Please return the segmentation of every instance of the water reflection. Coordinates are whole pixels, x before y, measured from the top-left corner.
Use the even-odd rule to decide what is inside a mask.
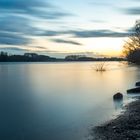
[[[135,99],[139,99],[140,97],[140,93],[135,93],[137,94],[133,93],[134,94],[129,93],[127,94],[128,98]]]
[[[115,110],[119,110],[123,108],[123,99],[113,99]]]
[[[135,82],[139,80],[140,76],[140,71],[135,68],[129,68],[124,65],[125,69],[118,65],[120,63],[112,62],[110,63],[109,68],[105,73],[98,73],[90,67],[94,64],[93,62],[87,63],[20,63],[8,64],[0,65],[0,126],[0,140],[19,140],[23,139],[28,140],[85,140],[85,135],[88,135],[88,129],[90,125],[94,126],[105,121],[109,119],[114,111],[114,105],[116,109],[117,109],[122,107],[123,101],[114,101],[114,104],[112,104],[112,97],[118,90],[124,92],[131,87]]]

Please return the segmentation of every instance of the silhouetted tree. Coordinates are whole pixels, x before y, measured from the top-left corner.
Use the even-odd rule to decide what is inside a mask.
[[[56,59],[56,58],[44,55],[40,55],[33,53],[26,53],[23,55],[9,55],[5,52],[0,52],[0,62],[41,62],[39,61],[45,62],[56,61],[60,59]]]
[[[134,31],[130,36],[128,40],[126,42],[124,46],[124,48],[123,52],[126,56],[128,60],[128,61],[136,63],[140,63],[140,20],[136,21],[134,29]]]
[[[0,59],[1,63],[2,61],[6,62],[8,59],[8,54],[5,52],[0,52]]]

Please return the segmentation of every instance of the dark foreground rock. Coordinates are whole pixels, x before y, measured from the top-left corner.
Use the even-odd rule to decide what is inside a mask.
[[[113,98],[115,100],[122,100],[123,98],[123,94],[119,93],[118,93],[114,95]]]
[[[136,87],[138,88],[135,88],[127,90],[127,93],[140,93],[140,87]]]
[[[136,86],[140,86],[140,82],[136,82]]]
[[[98,126],[93,129],[92,133],[95,137],[94,136],[93,140],[140,140],[140,100],[139,100],[130,104],[126,107],[126,111],[116,119],[113,120],[101,126]]]

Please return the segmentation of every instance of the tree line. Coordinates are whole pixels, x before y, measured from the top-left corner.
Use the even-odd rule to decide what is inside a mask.
[[[71,61],[123,61],[126,59],[115,57],[108,58],[106,57],[100,58],[86,57],[88,56],[78,55],[69,55],[62,59],[63,58],[57,58],[44,55],[39,55],[35,53],[26,53],[23,55],[8,55],[8,53],[6,52],[0,52],[0,62],[56,62]]]
[[[8,55],[8,53],[6,52],[0,52],[0,62],[38,62],[43,61],[41,62],[46,61],[56,61],[56,58],[51,57],[49,56],[43,55],[39,55],[35,53],[26,53],[23,55]]]

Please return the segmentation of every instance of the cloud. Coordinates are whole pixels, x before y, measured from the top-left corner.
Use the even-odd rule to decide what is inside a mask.
[[[31,35],[36,33],[37,31],[38,33],[38,29],[34,28],[36,27],[31,26],[31,24],[29,20],[27,18],[13,15],[5,15],[2,17],[0,17],[0,44],[17,45],[26,45],[30,43],[31,43],[32,40],[30,38]]]
[[[29,43],[30,41],[31,40],[21,35],[16,34],[12,33],[0,32],[0,44],[7,45],[25,45]]]
[[[47,36],[51,37],[59,35],[66,34],[66,32],[64,31],[60,31],[46,30],[42,30],[42,31],[35,34],[35,35],[42,36]]]
[[[83,45],[81,43],[74,41],[70,40],[58,39],[52,39],[53,42],[62,43],[70,44],[75,45]]]
[[[113,1],[93,1],[88,3],[91,5],[98,6],[104,6],[102,7],[111,6],[113,5]]]
[[[38,36],[39,34],[39,36],[46,31],[42,30],[44,29],[38,29],[40,28],[34,27],[32,24],[34,23],[27,18],[19,16],[13,15],[6,15],[2,17],[0,17],[0,32],[6,32],[7,34],[10,33],[8,34],[16,33],[20,35],[18,36],[22,35],[29,36]]]
[[[104,29],[102,30],[87,30],[75,31],[71,31],[71,33],[75,36],[73,37],[84,38],[89,38],[94,37],[92,38],[99,37],[97,38],[102,37],[127,37],[129,34],[129,32],[117,32],[109,30]]]
[[[25,34],[27,35],[32,33],[36,31],[36,28],[32,27],[30,21],[31,20],[26,19],[28,18],[12,15],[5,15],[4,17],[0,17],[0,31],[6,32],[17,33]]]
[[[132,15],[140,15],[140,7],[132,7],[134,8],[129,8],[123,9],[123,11],[125,14]]]
[[[46,6],[46,2],[41,1],[41,2],[38,0],[27,0],[29,1],[21,0],[1,0],[0,3],[0,8],[6,9],[10,9],[13,10],[11,9],[15,10],[24,11],[31,8],[32,7],[40,7],[44,6],[44,3]]]
[[[29,44],[32,40],[29,38],[32,36],[45,36],[44,33],[47,36],[53,36],[57,33],[52,31],[50,32],[45,32],[45,30],[35,26],[33,25],[38,24],[34,22],[37,21],[40,23],[43,18],[44,22],[47,20],[57,20],[64,17],[71,16],[72,14],[65,11],[59,7],[56,6],[52,4],[46,0],[0,0],[0,44],[17,45],[22,45]]]
[[[21,48],[15,47],[2,47],[1,49],[0,47],[0,51],[21,51],[26,52],[24,51],[29,51],[29,50]]]
[[[119,32],[114,31],[106,29],[96,30],[92,30],[92,29],[90,30],[73,30],[53,31],[49,30],[47,31],[43,31],[40,33],[38,33],[38,36],[46,36],[50,37],[62,35],[69,35],[76,38],[90,38],[94,37],[92,38],[99,37],[97,38],[104,37],[125,37],[129,36],[130,32],[131,34],[130,30],[123,30]],[[58,42],[59,44],[59,41]]]
[[[22,47],[0,47],[0,51],[14,51],[27,52],[27,51],[30,52],[28,51],[35,52],[49,52],[49,50],[47,48],[39,46],[34,46],[30,47],[27,48],[25,47],[26,48]]]
[[[124,37],[128,36],[128,32],[117,32],[105,29],[101,30],[67,30],[47,30],[47,22],[45,21],[49,20],[56,21],[64,17],[72,16],[73,14],[70,13],[54,5],[47,0],[0,0],[0,44],[17,45],[27,45],[31,43],[33,37],[48,37],[50,38],[55,36],[64,35],[68,35],[72,37],[79,38],[84,38],[105,37]],[[53,41],[59,43],[71,44],[76,45],[83,45],[80,43],[72,40],[58,39],[54,39],[50,41]],[[112,4],[112,2],[96,2],[100,5],[101,4]],[[41,25],[41,21],[43,21],[43,26],[45,22],[46,23],[46,27],[45,27],[41,29],[39,28],[42,24]],[[93,22],[102,22],[104,21],[98,20],[93,20]],[[137,7],[137,12],[135,8],[135,14],[139,12]],[[58,29],[58,25],[54,24],[50,26],[57,26]]]
[[[33,35],[37,36],[52,37],[58,36],[61,35],[68,35],[72,37],[79,38],[95,38],[99,37],[97,38],[106,37],[128,37],[132,32],[132,27],[131,29],[125,30],[123,30],[119,32],[106,29],[96,30],[91,30],[93,29],[89,30],[61,30],[57,31],[45,30],[43,32],[43,30],[39,32],[38,30],[38,33],[36,32],[37,33]],[[62,41],[67,41],[65,40],[54,40],[55,42],[62,43],[62,42],[65,43]]]
[[[91,22],[96,23],[105,23],[107,21],[103,20],[91,20]]]
[[[39,46],[35,46],[37,47],[33,47],[35,48],[43,50],[49,50],[45,47]]]
[[[0,0],[0,12],[3,14],[4,13],[19,14],[24,15],[28,15],[32,16],[37,17],[48,19],[56,19],[61,18],[63,17],[73,15],[71,14],[67,12],[66,12],[58,7],[55,6],[44,0],[27,0],[29,1],[25,0]]]

